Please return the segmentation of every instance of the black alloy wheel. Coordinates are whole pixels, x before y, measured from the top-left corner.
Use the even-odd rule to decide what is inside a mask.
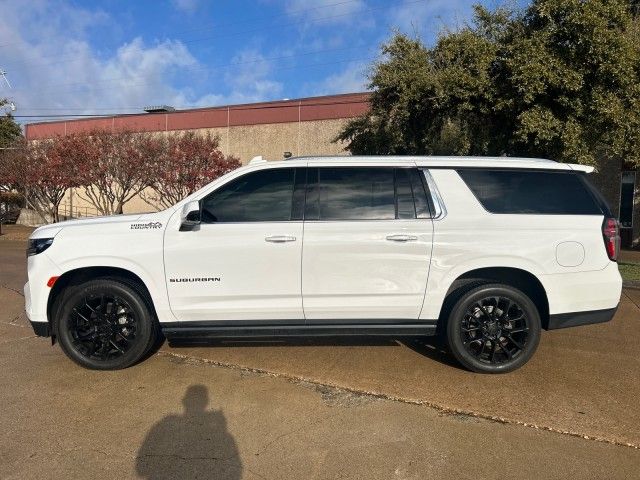
[[[99,295],[95,294],[81,299],[72,309],[71,318],[67,325],[75,347],[82,355],[88,358],[102,361],[119,357],[125,354],[129,350],[136,340],[136,332],[137,320],[133,310],[124,299],[114,294],[103,294]]]
[[[498,365],[516,358],[523,352],[529,336],[529,324],[526,314],[518,304],[510,298],[500,296],[484,297],[472,303],[465,312],[460,331],[463,344],[469,353],[482,362],[486,362],[493,365]]]
[[[150,301],[137,284],[121,279],[109,279],[92,280],[70,288],[56,310],[56,334],[66,355],[80,365],[89,369],[110,370],[125,368],[134,364],[145,356],[157,340],[157,324]]]
[[[447,327],[447,334],[450,348],[455,357],[466,367],[476,372],[493,373],[509,372],[518,368],[528,361],[535,351],[539,342],[541,328],[539,314],[534,304],[524,293],[510,286],[494,284],[480,286],[469,291],[458,300],[451,312]]]

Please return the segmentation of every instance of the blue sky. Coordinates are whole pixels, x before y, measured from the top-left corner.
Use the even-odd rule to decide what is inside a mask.
[[[151,1],[115,0],[93,1],[51,0],[0,0],[0,69],[6,70],[12,89],[0,84],[0,97],[10,97],[18,107],[17,115],[105,114],[139,112],[145,105],[166,104],[179,108],[221,105],[359,91],[366,89],[367,68],[378,53],[380,44],[396,29],[421,36],[428,43],[432,43],[442,28],[455,28],[470,19],[473,0],[184,0]],[[502,3],[497,0],[483,0],[484,4],[493,7]]]

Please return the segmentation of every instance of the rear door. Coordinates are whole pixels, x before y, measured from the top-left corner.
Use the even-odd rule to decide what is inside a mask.
[[[425,293],[430,261],[433,231],[422,174],[418,169],[407,165],[403,168],[376,166],[326,166],[308,169],[302,264],[302,287],[304,312],[307,323],[369,321],[373,319],[401,321],[418,319]]]

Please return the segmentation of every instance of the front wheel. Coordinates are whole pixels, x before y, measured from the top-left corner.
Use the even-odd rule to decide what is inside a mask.
[[[73,287],[64,297],[56,316],[57,334],[61,347],[67,356],[85,368],[101,370],[114,370],[129,367],[144,357],[153,344],[156,336],[155,320],[149,303],[133,284],[115,279],[97,279]]]
[[[504,373],[512,371],[522,366],[532,357],[539,343],[541,328],[539,313],[532,301],[522,292],[512,287],[499,284],[485,284],[472,289],[461,296],[452,308],[447,325],[447,338],[450,350],[459,362],[468,369],[481,373]]]

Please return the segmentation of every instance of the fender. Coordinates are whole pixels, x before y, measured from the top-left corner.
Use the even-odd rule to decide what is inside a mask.
[[[159,322],[172,322],[177,320],[171,311],[168,300],[166,288],[164,281],[164,274],[160,276],[152,274],[141,264],[130,259],[116,256],[104,255],[98,256],[87,256],[75,258],[65,262],[59,266],[61,275],[70,271],[84,268],[103,267],[119,268],[130,272],[138,276],[148,289],[157,314]],[[164,267],[162,265],[162,271],[164,272]],[[162,279],[162,283],[158,282]]]
[[[531,274],[546,288],[541,276],[542,268],[535,262],[525,258],[511,255],[496,255],[485,257],[479,255],[460,264],[452,264],[457,259],[453,257],[448,261],[442,258],[435,257],[431,264],[423,307],[420,317],[422,319],[438,319],[443,304],[447,293],[453,282],[465,274],[477,269],[488,268],[512,268],[522,270]]]

